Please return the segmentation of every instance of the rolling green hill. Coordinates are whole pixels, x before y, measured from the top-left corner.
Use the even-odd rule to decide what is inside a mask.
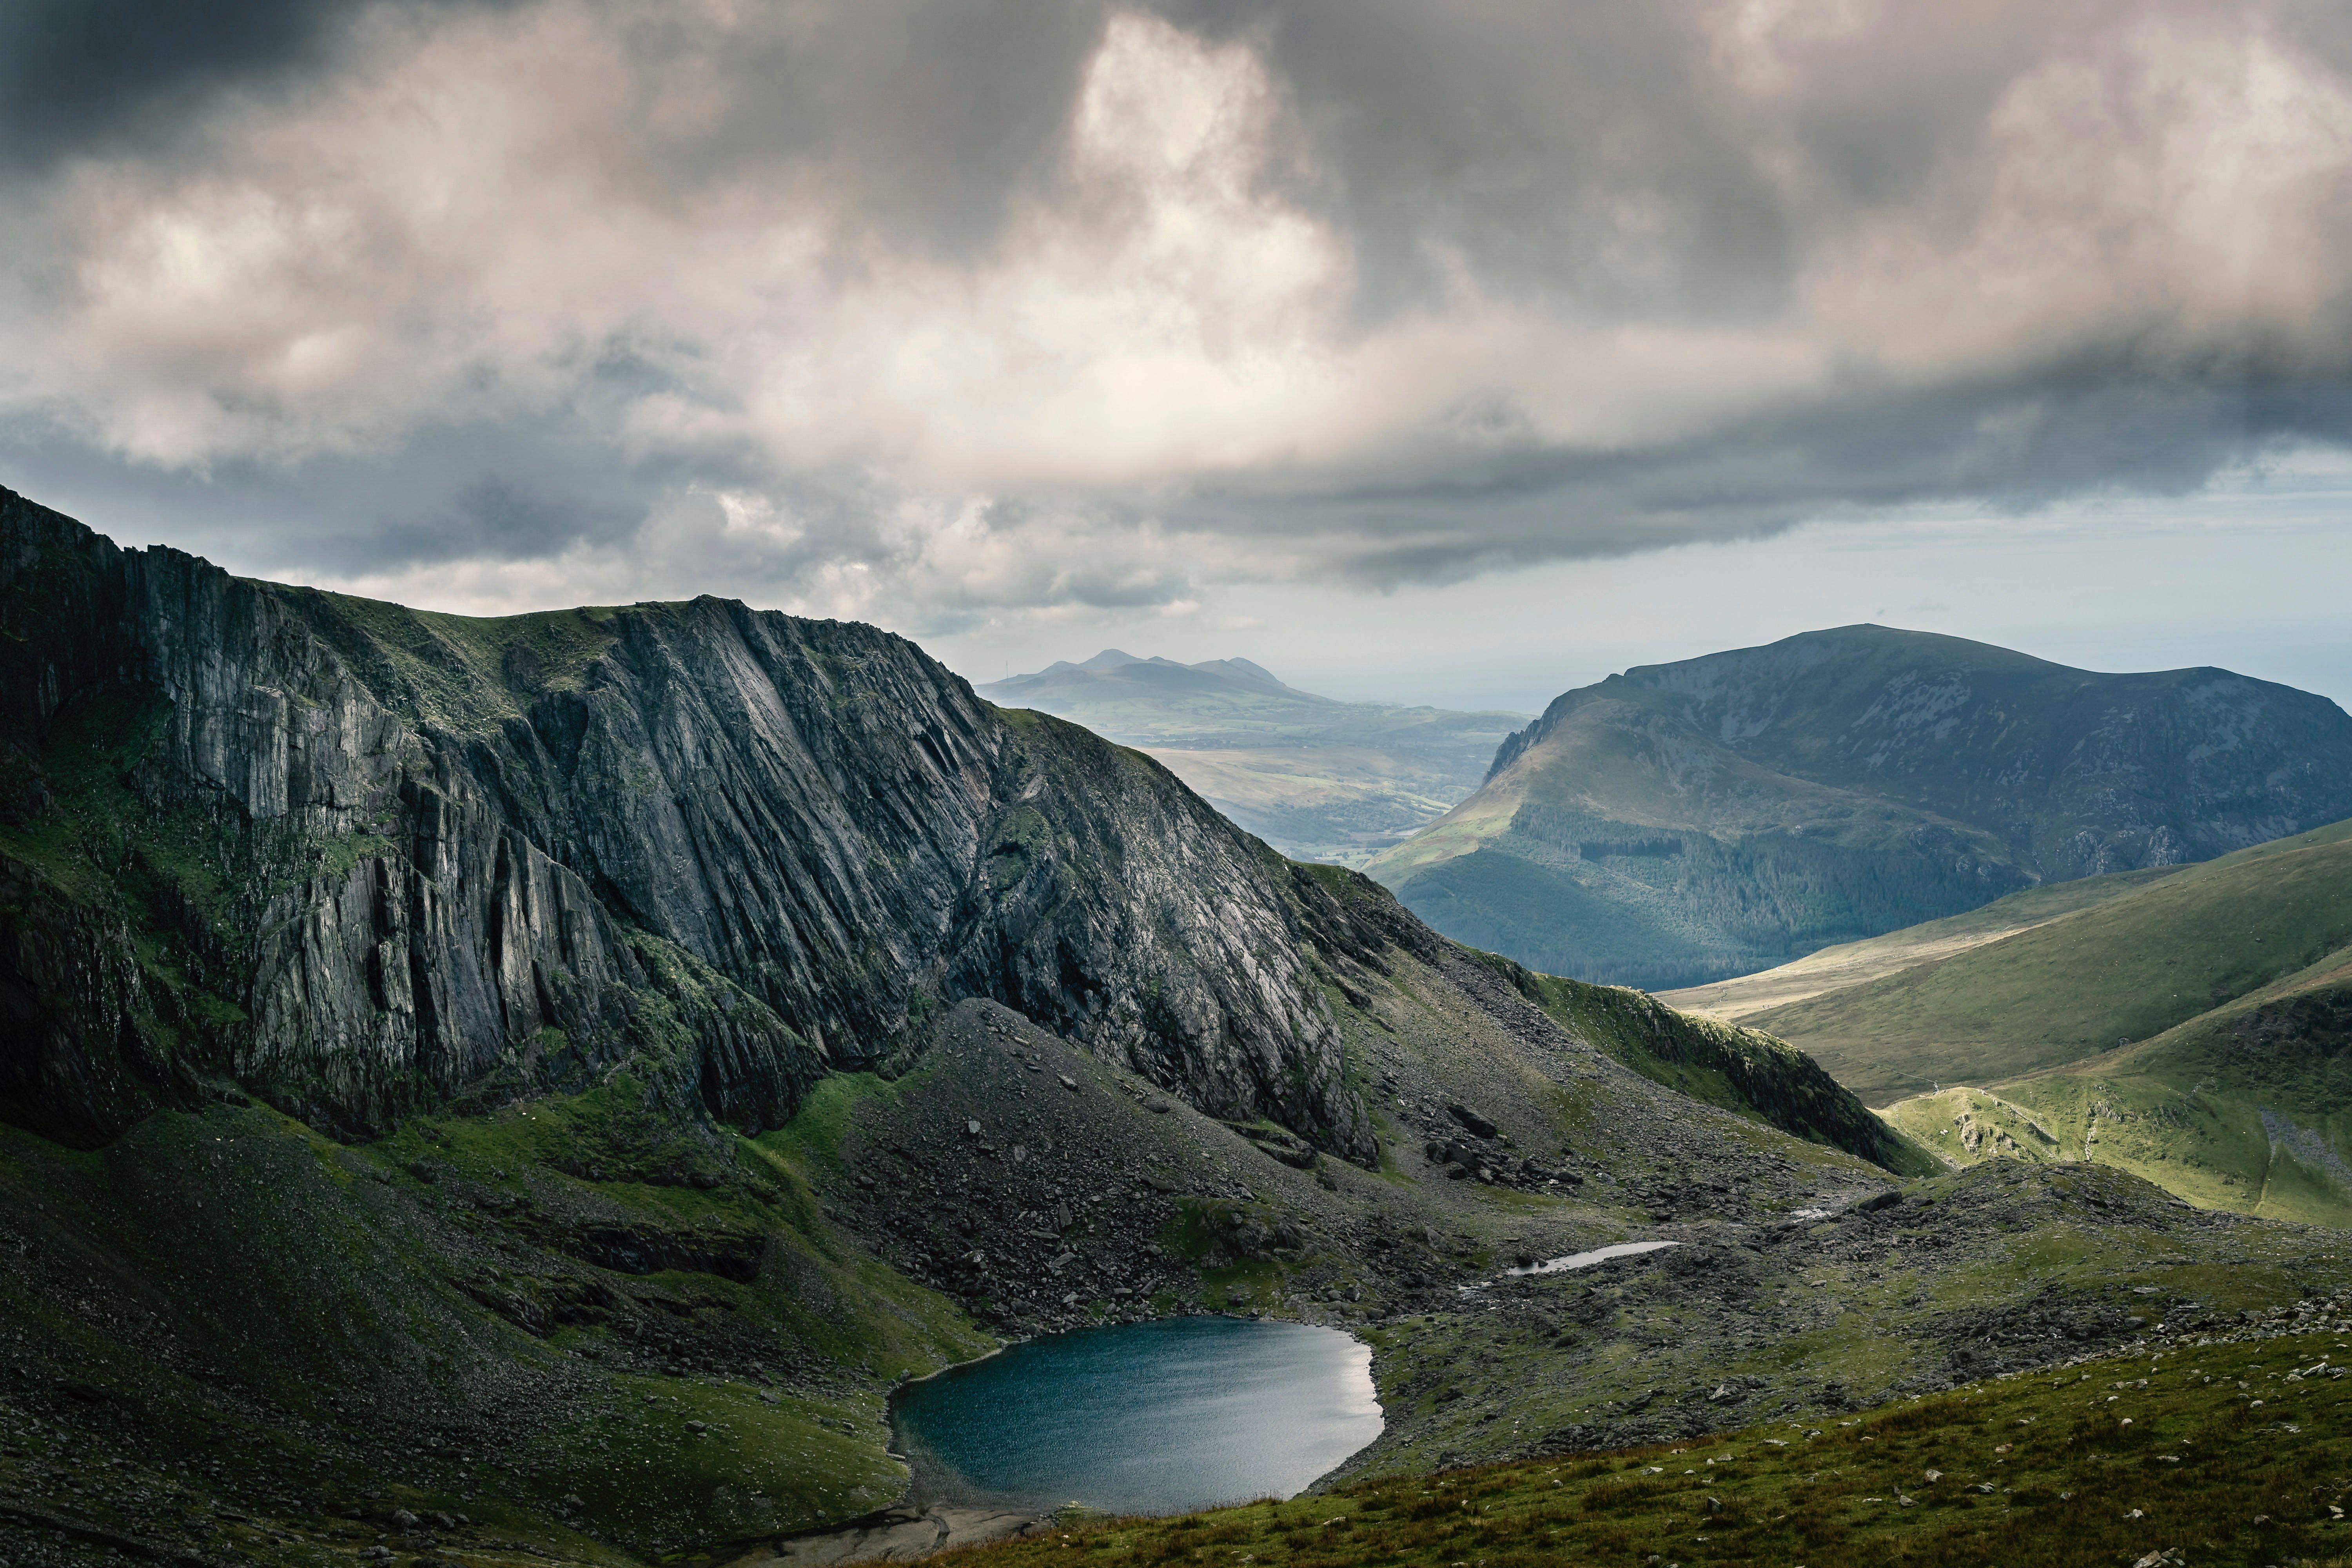
[[[2154,1037],[2078,1063],[1974,1089],[1951,1089],[1899,1101],[1884,1111],[1886,1119],[1946,1156],[1963,1164],[1997,1156],[2042,1160],[2091,1160],[2132,1171],[2199,1205],[2339,1227],[2352,1223],[2352,949],[2339,949],[2320,961]]]
[[[2037,884],[2200,860],[2352,815],[2352,719],[2326,699],[2210,668],[2120,676],[2082,671],[1959,639],[1864,625],[1626,673],[1566,694],[1503,747],[1485,784],[1440,820],[1366,867],[1436,930],[1547,972],[1654,989],[1689,987],[1774,966],[1822,949],[1970,910]]]
[[[1823,949],[1785,965],[1707,984],[1657,993],[1658,1000],[1682,1010],[1732,1022],[1878,979],[2026,931],[2174,874],[2186,868],[2162,867],[2043,885],[2010,895],[1975,910],[1860,941]]]
[[[2352,821],[2199,865],[2011,936],[1807,1000],[1751,1014],[1742,1021],[1800,1046],[1872,1103],[1880,1105],[1943,1082],[1986,1083],[2082,1060],[2122,1045],[2147,1039],[2313,965],[2352,941]]]
[[[1296,689],[1249,659],[1222,659],[1186,665],[1162,658],[1139,658],[1112,648],[1081,663],[1058,662],[1046,669],[980,687],[980,695],[1002,706],[1034,709],[1077,722],[1113,741],[1145,751],[1241,826],[1292,858],[1357,866],[1427,825],[1477,787],[1496,749],[1525,716],[1339,700]]]
[[[1882,951],[1919,953],[1909,966],[1789,1004],[1745,1013],[1740,1020],[1803,1048],[1916,1140],[1958,1164],[1995,1158],[2095,1161],[2123,1166],[2199,1205],[2327,1224],[2352,1224],[2352,821],[2190,867],[2161,879],[2101,879],[2079,889],[2084,907],[1958,952],[1938,951],[1949,922],[1881,940]]]

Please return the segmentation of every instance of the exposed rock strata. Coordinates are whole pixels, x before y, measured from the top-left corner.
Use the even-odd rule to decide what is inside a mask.
[[[1318,984],[1312,923],[1330,900],[1149,761],[1054,720],[995,710],[911,644],[862,625],[803,620],[712,599],[478,621],[239,579],[174,550],[122,550],[68,519],[0,491],[0,760],[8,906],[0,915],[0,1010],[41,1023],[0,1061],[5,1115],[60,1136],[103,1139],[148,1105],[233,1080],[322,1124],[364,1131],[418,1101],[501,1084],[583,1082],[634,1053],[670,1061],[672,1090],[735,1125],[774,1125],[818,1072],[902,1059],[937,1010],[970,994],[997,998],[1222,1117],[1275,1120],[1327,1150],[1368,1160],[1372,1139]]]

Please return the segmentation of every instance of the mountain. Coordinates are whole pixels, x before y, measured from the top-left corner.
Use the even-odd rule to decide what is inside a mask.
[[[891,1386],[1017,1335],[1237,1305],[1323,1321],[1458,1322],[1499,1251],[1564,1252],[1654,1226],[1695,1238],[1879,1197],[1936,1163],[1802,1056],[1769,1037],[1458,947],[1351,870],[1283,861],[1147,759],[1047,715],[993,708],[914,646],[866,626],[796,619],[709,598],[474,620],[236,577],[174,550],[123,550],[75,521],[0,491],[0,1557],[43,1563],[91,1546],[181,1563],[275,1554],[293,1538],[451,1560],[516,1551],[549,1563],[645,1561],[866,1515],[905,1484],[883,1417]],[[1843,1396],[1826,1343],[1775,1372],[1793,1408]],[[1577,1388],[1616,1401],[1660,1363],[1575,1352]],[[1907,1333],[1937,1379],[1977,1364],[1938,1308]],[[1396,1448],[1500,1437],[1452,1414],[1396,1427]],[[1677,1352],[1697,1376],[1755,1331],[1727,1322]],[[1635,1406],[1595,1432],[1648,1431]]]
[[[1479,791],[1366,868],[1441,932],[1546,971],[1657,989],[1691,986],[1783,963],[1808,952],[1974,909],[2037,884],[2197,861],[2352,816],[2352,718],[2323,698],[2212,668],[2117,676],[2083,671],[1957,638],[1864,626],[1804,634],[1769,646],[1633,670],[1567,693],[1503,746]]]
[[[1212,1310],[1345,1326],[1370,1345],[1387,1424],[1349,1472],[1391,1476],[1822,1418],[2062,1360],[2141,1348],[2150,1309],[2184,1322],[2326,1299],[2347,1281],[2329,1235],[2187,1207],[2125,1172],[1995,1161],[1951,1173],[1784,1041],[1448,942],[1358,872],[1283,861],[1148,759],[1044,714],[993,707],[912,645],[866,627],[765,614],[713,598],[471,620],[234,577],[170,549],[122,550],[76,522],[0,491],[0,1560],[597,1564],[837,1560],[908,1482],[887,1422],[893,1387],[1022,1336]],[[1587,1272],[1509,1277],[1512,1265],[1640,1239],[1676,1243]]]
[[[1790,970],[1726,984],[1715,1005],[1803,1048],[1903,1128],[1949,1159],[2092,1160],[2123,1166],[2200,1205],[2338,1225],[2352,1221],[2352,822],[2344,822],[2158,876],[2126,872],[2003,900],[2027,921],[2011,931],[1959,932],[1950,921],[1908,931],[1910,960],[1865,965],[1881,972],[1792,1000],[1778,1000]],[[2034,911],[2024,900],[2072,892],[2076,909]],[[1897,948],[1893,936],[1863,947]],[[1995,915],[1999,903],[1960,921]]]
[[[887,1062],[928,1016],[966,994],[999,998],[1224,1115],[1275,1118],[1336,1152],[1369,1159],[1372,1137],[1301,942],[1316,886],[1239,837],[1162,770],[1049,718],[999,715],[909,644],[863,626],[764,615],[714,599],[478,621],[241,580],[170,551],[125,552],[11,499],[5,660],[10,965],[0,973],[33,1045],[0,1068],[0,1115],[60,1138],[100,1142],[157,1106],[201,1104],[209,1078],[229,1073],[290,1114],[359,1135],[391,1125],[407,1106],[488,1086],[583,1087],[633,1053],[665,1057],[670,1096],[751,1132],[784,1121],[818,1073]]]
[[[977,688],[981,696],[1003,707],[1034,709],[1077,722],[1109,739],[1144,750],[1234,820],[1287,856],[1356,866],[1429,823],[1476,788],[1496,745],[1523,721],[1523,716],[1347,702],[1297,690],[1247,658],[1221,659],[1189,665],[1108,649],[1081,663],[1057,662],[1045,670]]]
[[[240,579],[171,550],[123,551],[71,521],[6,494],[0,501],[0,1005],[19,1026],[0,1067],[0,1118],[69,1144],[102,1145],[157,1109],[203,1106],[226,1081],[339,1137],[375,1137],[421,1105],[585,1087],[624,1061],[657,1062],[670,1104],[749,1135],[785,1123],[824,1073],[896,1068],[921,1050],[929,1021],[969,997],[992,1000],[1217,1117],[1276,1125],[1328,1152],[1369,1164],[1378,1138],[1328,992],[1391,945],[1435,952],[1431,932],[1240,834],[1157,764],[1048,716],[992,708],[912,645],[862,626],[801,620],[712,599],[478,620]]]

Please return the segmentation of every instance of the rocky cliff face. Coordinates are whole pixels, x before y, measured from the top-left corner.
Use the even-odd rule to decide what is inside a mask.
[[[0,1016],[22,1022],[0,1054],[0,1114],[53,1134],[95,1142],[153,1104],[241,1089],[348,1132],[378,1128],[419,1100],[586,1081],[630,1056],[666,1063],[671,1090],[733,1125],[775,1124],[821,1071],[903,1060],[938,1012],[966,995],[996,998],[1222,1116],[1276,1120],[1328,1150],[1364,1160],[1374,1145],[1322,993],[1315,931],[1331,901],[1150,762],[1050,719],[996,710],[913,645],[863,626],[798,619],[711,598],[478,621],[240,579],[173,550],[122,550],[72,521],[0,490]]]

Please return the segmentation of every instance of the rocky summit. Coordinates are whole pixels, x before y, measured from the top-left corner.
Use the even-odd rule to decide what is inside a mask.
[[[12,494],[0,499],[0,794],[16,832],[0,866],[10,892],[0,992],[32,1038],[0,1068],[0,1114],[73,1141],[101,1141],[156,1105],[194,1106],[223,1077],[317,1124],[357,1133],[388,1127],[408,1107],[468,1091],[585,1085],[635,1052],[662,1056],[665,1092],[746,1131],[782,1123],[820,1072],[887,1062],[961,996],[992,996],[1225,1116],[1272,1119],[1345,1158],[1371,1159],[1373,1140],[1302,939],[1329,905],[1314,882],[1234,830],[1154,763],[1055,720],[996,710],[910,644],[862,626],[802,620],[709,598],[480,621],[243,580],[173,550],[128,551]]]
[[[1038,1520],[909,1510],[887,1405],[894,1386],[1028,1335],[1190,1312],[1275,1316],[1347,1328],[1369,1344],[1386,1427],[1330,1484],[1805,1421],[2136,1344],[2151,1331],[2343,1289],[2331,1234],[2194,1209],[2120,1170],[1999,1160],[1952,1172],[1780,1039],[1457,944],[1354,871],[1285,861],[1148,760],[1055,719],[993,707],[904,639],[705,598],[476,621],[239,578],[171,550],[128,550],[13,494],[0,510],[0,1562],[37,1568],[111,1554],[184,1564],[807,1563],[1028,1533]]]

